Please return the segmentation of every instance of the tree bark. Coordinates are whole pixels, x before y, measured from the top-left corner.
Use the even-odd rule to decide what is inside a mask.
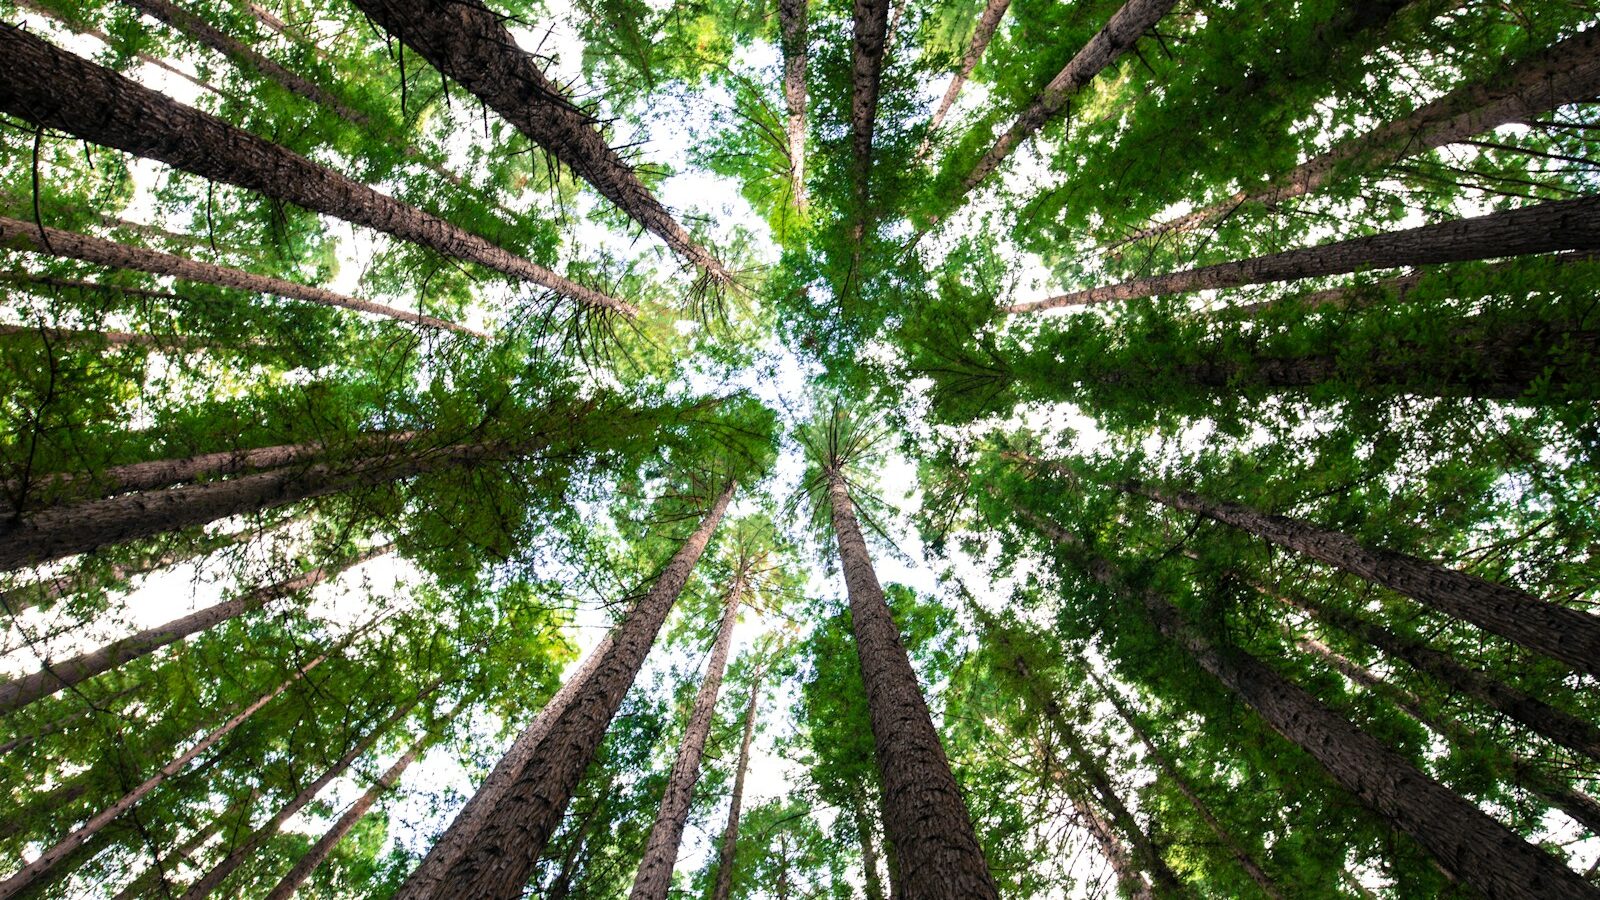
[[[1082,90],[1102,71],[1135,45],[1138,39],[1171,9],[1177,0],[1127,0],[1102,29],[1065,66],[978,161],[963,180],[961,195],[968,193],[989,176],[1019,145],[1062,111],[1073,96]]]
[[[551,835],[559,824],[574,791],[677,598],[732,499],[737,484],[730,482],[717,498],[694,533],[681,545],[649,591],[614,630],[614,637],[591,678],[586,680],[563,709],[467,848],[449,870],[433,896],[448,897],[468,896],[485,900],[514,900],[523,896],[531,874]]]
[[[979,19],[969,46],[963,57],[959,68],[943,96],[930,121],[927,135],[916,153],[916,159],[923,159],[929,150],[934,133],[939,129],[972,72],[983,55],[1012,0],[988,0]]]
[[[201,539],[179,551],[148,555],[127,564],[112,564],[103,576],[95,573],[71,572],[0,592],[0,610],[14,617],[24,611],[69,595],[111,587],[140,575],[164,569],[216,551],[224,547],[253,539],[258,533],[251,529],[244,529],[219,539]]]
[[[1412,556],[1364,546],[1348,536],[1302,520],[1265,514],[1241,505],[1211,501],[1188,491],[1173,491],[1130,480],[1120,488],[1173,509],[1190,512],[1236,528],[1405,595],[1434,610],[1465,620],[1533,651],[1540,652],[1588,674],[1600,676],[1600,618],[1539,599],[1523,591]]]
[[[163,647],[254,610],[274,600],[308,590],[326,580],[391,550],[393,545],[385,545],[361,553],[333,565],[320,567],[273,585],[258,588],[106,645],[59,662],[46,661],[41,670],[0,684],[0,715],[9,714],[32,703],[147,655]]]
[[[997,898],[997,892],[908,657],[876,577],[843,475],[836,470],[829,472],[829,497],[832,521],[846,583],[880,775],[884,787],[886,836],[900,854],[907,895],[918,900]]]
[[[869,184],[873,157],[873,142],[882,70],[885,54],[890,0],[854,0],[853,20],[851,122],[854,191],[858,208],[854,211],[861,224],[859,228],[864,232],[864,224],[868,219]]]
[[[192,854],[230,823],[236,825],[239,816],[246,813],[258,795],[260,789],[253,789],[245,796],[231,805],[208,824],[178,846],[167,858],[169,862],[181,862],[188,859]],[[152,896],[171,897],[171,889],[166,883],[165,867],[158,857],[155,865],[148,868],[115,896],[114,900],[132,900]],[[164,891],[158,894],[151,890],[159,882],[164,885]]]
[[[703,755],[716,712],[716,706],[744,590],[745,571],[740,570],[735,576],[724,600],[722,621],[683,737],[669,775],[664,795],[647,841],[629,900],[666,900]]]
[[[222,725],[210,732],[151,776],[54,845],[44,851],[34,860],[0,884],[0,900],[8,900],[48,875],[55,866],[125,813],[169,778],[179,773],[191,762],[332,655],[326,652],[298,668],[293,675],[234,715]]]
[[[455,80],[625,212],[718,283],[729,284],[733,278],[714,256],[695,242],[604,139],[589,116],[577,108],[543,73],[535,57],[519,48],[499,15],[475,0],[356,0],[356,4],[368,17],[418,53],[443,74]]]
[[[1389,122],[1310,159],[1262,187],[1236,193],[1223,200],[1132,234],[1108,249],[1161,236],[1188,232],[1248,205],[1272,206],[1316,191],[1335,174],[1356,165],[1371,170],[1486,132],[1506,124],[1528,120],[1543,112],[1590,99],[1600,92],[1600,35],[1592,29],[1570,37],[1502,71],[1488,81],[1461,86],[1399,120]]]
[[[1088,289],[1005,307],[1007,314],[1023,314],[1071,306],[1090,306],[1164,294],[1229,288],[1380,269],[1574,250],[1600,249],[1600,196],[1542,203],[1480,216],[1356,238]]]
[[[203,177],[234,185],[392,235],[456,259],[466,260],[538,285],[588,305],[630,315],[636,311],[628,304],[581,286],[443,220],[387,196],[213,116],[182,105],[98,65],[61,50],[9,24],[0,29],[0,58],[7,60],[7,76],[0,83],[0,110],[83,139],[156,160]]]
[[[12,325],[0,324],[0,337],[16,337],[39,336],[47,338],[52,342],[107,347],[166,347],[184,349],[199,346],[194,340],[179,336],[161,336],[131,332],[98,330],[72,329],[48,326]]]
[[[1069,791],[1067,797],[1111,868],[1120,892],[1130,900],[1156,900],[1156,896],[1141,874],[1139,866],[1134,863],[1132,854],[1115,829],[1078,791]]]
[[[779,0],[778,10],[784,70],[783,88],[787,115],[786,134],[792,191],[797,209],[804,210],[808,204],[805,182],[807,93],[806,76],[808,57],[808,39],[807,30],[808,0]]]
[[[745,710],[743,732],[732,791],[728,818],[723,833],[712,900],[730,900],[745,779],[758,711],[764,668],[758,666],[752,675],[749,699]]]
[[[423,315],[317,288],[214,264],[206,263],[163,252],[110,241],[46,226],[42,236],[37,224],[0,216],[0,244],[15,249],[36,252],[111,267],[133,270],[188,281],[356,311],[416,324],[487,338],[484,333],[434,317]]]

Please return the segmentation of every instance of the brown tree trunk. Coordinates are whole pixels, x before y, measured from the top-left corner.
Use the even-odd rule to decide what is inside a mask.
[[[992,173],[1020,144],[1063,110],[1073,96],[1085,88],[1099,73],[1133,47],[1139,38],[1171,9],[1177,0],[1127,0],[1102,29],[1065,66],[978,161],[963,181],[962,194],[968,193]]]
[[[320,567],[274,585],[258,588],[106,645],[59,662],[47,661],[41,670],[0,684],[0,715],[9,714],[31,703],[154,652],[159,649],[256,609],[274,600],[307,590],[344,571],[390,551],[393,545],[385,545],[364,552],[333,565]]]
[[[61,50],[13,26],[0,27],[0,58],[6,58],[13,76],[0,83],[0,110],[83,139],[156,160],[203,177],[234,185],[392,235],[456,259],[467,260],[595,307],[633,315],[630,305],[581,286],[443,220],[387,196],[213,116],[183,105],[98,65]]]
[[[749,699],[745,710],[743,732],[732,791],[728,818],[723,832],[716,877],[712,900],[730,900],[745,779],[757,716],[764,669],[759,665],[752,675]]]
[[[546,900],[562,900],[570,895],[580,860],[588,857],[586,852],[590,831],[605,806],[613,780],[609,774],[604,783],[604,790],[593,798],[581,822],[572,836],[568,850],[562,861],[562,865],[551,885]]]
[[[199,346],[196,342],[181,336],[165,336],[119,331],[72,329],[47,326],[12,325],[0,324],[0,337],[21,337],[36,336],[47,338],[49,342],[108,347],[155,347],[184,348]]]
[[[1068,798],[1076,812],[1110,866],[1120,892],[1130,900],[1156,900],[1156,896],[1141,874],[1139,866],[1135,864],[1128,847],[1118,835],[1116,829],[1077,790],[1068,791]]]
[[[864,799],[858,795],[855,799],[852,813],[856,826],[858,839],[862,855],[864,887],[867,900],[886,900],[881,873],[879,869],[879,857],[873,834],[872,823],[867,812],[867,805]]]
[[[886,42],[890,0],[854,0],[853,23],[851,118],[854,192],[858,206],[855,214],[863,224],[859,226],[864,233],[864,224],[868,219],[869,184],[873,157],[873,140]]]
[[[417,324],[487,338],[484,333],[434,317],[418,314],[321,289],[227,267],[202,262],[159,251],[132,246],[46,226],[42,237],[35,223],[0,217],[0,244],[11,248],[42,253],[116,268],[129,269],[189,281],[357,311]]]
[[[1144,747],[1166,779],[1178,789],[1215,837],[1265,895],[1273,900],[1284,900],[1284,893],[1259,865],[1252,855],[1212,812],[1197,790],[1179,770],[1174,762],[1155,743],[1153,738],[1143,727],[1117,691],[1108,685],[1091,668],[1087,673]]]
[[[253,789],[176,848],[166,858],[169,863],[180,863],[186,860],[198,849],[226,827],[238,827],[241,814],[248,818],[248,811],[259,793],[259,789]],[[171,886],[166,883],[165,865],[158,856],[155,865],[148,868],[115,896],[114,900],[134,900],[153,896],[168,897],[172,895]],[[153,890],[159,882],[164,888],[159,893]]]
[[[375,22],[418,53],[443,74],[455,80],[625,212],[718,283],[731,283],[732,277],[714,256],[695,242],[603,138],[591,117],[580,110],[545,76],[536,57],[520,49],[498,14],[475,0],[356,0],[356,5]]]
[[[988,0],[976,26],[972,39],[958,69],[933,115],[928,126],[928,133],[915,155],[918,160],[924,158],[929,150],[934,133],[940,128],[945,118],[986,49],[1012,0]]]
[[[92,37],[109,48],[121,49],[124,45],[103,31],[67,17],[57,10],[35,0],[18,0],[16,5],[20,8],[45,16],[75,31]],[[182,79],[204,91],[220,96],[221,92],[213,86],[155,56],[140,52],[135,55],[140,62],[165,71]]]
[[[1139,231],[1115,244],[1120,246],[1156,237],[1187,232],[1247,205],[1272,206],[1316,191],[1336,173],[1358,166],[1369,171],[1511,123],[1524,121],[1546,111],[1590,99],[1600,92],[1600,36],[1593,29],[1581,32],[1505,69],[1491,80],[1461,86],[1399,120],[1382,125],[1304,162],[1261,188],[1237,192],[1226,199]]]
[[[906,893],[918,900],[996,898],[997,893],[908,656],[879,586],[843,475],[836,470],[829,473],[829,498],[833,525],[850,602],[853,626],[885,800],[885,832],[901,856]]]
[[[1229,288],[1396,267],[1444,263],[1562,251],[1600,249],[1600,196],[1554,201],[1462,219],[1352,239],[1124,282],[1006,306],[1007,314],[1023,314],[1070,306],[1089,306],[1165,294]]]
[[[9,900],[45,877],[60,863],[171,777],[182,771],[191,762],[332,655],[326,652],[298,668],[289,678],[256,700],[198,741],[151,776],[54,845],[45,850],[34,860],[0,884],[0,900]]]
[[[694,786],[699,776],[700,764],[715,716],[715,710],[744,590],[745,570],[736,574],[724,600],[722,621],[686,729],[671,770],[657,816],[648,837],[629,900],[666,900],[692,798]]]
[[[594,755],[665,620],[732,499],[737,484],[730,483],[717,498],[694,533],[680,546],[653,586],[613,631],[613,639],[591,678],[581,685],[478,831],[474,839],[440,882],[438,897],[468,896],[485,900],[514,900],[523,896],[534,866],[562,818],[573,792]]]
[[[181,550],[145,556],[130,563],[110,565],[104,573],[74,571],[0,592],[0,610],[14,617],[24,611],[69,595],[110,588],[140,575],[164,569],[216,551],[224,547],[245,542],[256,537],[259,533],[252,529],[245,529],[219,538],[201,538]]]
[[[1121,489],[1177,510],[1188,511],[1241,530],[1410,597],[1434,610],[1468,621],[1531,650],[1545,654],[1590,675],[1600,676],[1600,618],[1536,598],[1526,592],[1415,557],[1363,546],[1349,536],[1298,519],[1266,514],[1240,505],[1215,502],[1186,491],[1171,491],[1137,482],[1125,482]]]
[[[808,51],[807,18],[808,14],[808,0],[779,0],[778,9],[784,70],[783,88],[787,115],[786,133],[792,191],[797,209],[804,210],[808,204],[805,184],[807,91],[806,78]]]

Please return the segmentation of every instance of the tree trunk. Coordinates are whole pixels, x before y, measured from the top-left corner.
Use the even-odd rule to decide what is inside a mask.
[[[587,860],[586,850],[590,831],[605,805],[614,780],[608,774],[603,791],[592,799],[587,812],[572,837],[571,845],[563,859],[561,867],[552,883],[546,900],[563,900],[570,895],[580,859]]]
[[[716,877],[712,900],[730,900],[745,779],[748,768],[750,750],[757,717],[764,668],[758,666],[752,675],[749,699],[745,711],[743,732],[732,791],[727,822],[723,832]]]
[[[54,845],[42,852],[37,858],[0,884],[0,900],[8,900],[49,874],[51,870],[97,834],[120,817],[169,778],[181,772],[191,762],[332,655],[330,651],[299,667],[287,680],[256,700],[198,741],[151,776]]]
[[[1020,144],[1063,110],[1073,96],[1082,90],[1102,71],[1134,46],[1138,39],[1170,10],[1177,0],[1127,0],[1103,29],[1092,38],[1053,79],[979,160],[963,181],[962,194],[968,193],[992,173]]]
[[[1411,836],[1449,871],[1492,900],[1552,900],[1566,898],[1594,900],[1600,893],[1554,858],[1523,840],[1470,802],[1447,789],[1251,655],[1232,647],[1220,647],[1194,628],[1170,602],[1151,591],[1137,591],[1127,586],[1119,570],[1105,558],[1087,557],[1089,576],[1118,590],[1141,607],[1155,629],[1188,652],[1195,662],[1258,713],[1271,728],[1315,758],[1330,776],[1400,830]],[[1087,550],[1067,532],[1024,511],[1051,539],[1082,555]]]
[[[522,897],[534,867],[561,820],[573,792],[592,759],[667,616],[730,503],[737,484],[730,482],[713,504],[694,533],[680,546],[653,586],[613,631],[614,638],[593,674],[579,688],[553,724],[468,846],[442,880],[437,897],[469,896],[483,900],[513,900]]]
[[[16,5],[20,8],[49,18],[68,28],[93,38],[112,50],[123,49],[125,42],[121,42],[99,29],[91,27],[80,21],[76,21],[64,15],[59,11],[35,0],[17,0]],[[201,90],[220,96],[221,92],[213,86],[159,58],[140,51],[135,57],[141,62],[183,79]]]
[[[971,41],[958,69],[933,115],[928,126],[928,132],[915,156],[919,160],[925,157],[930,147],[934,133],[940,128],[945,118],[986,49],[1012,0],[988,0],[976,27]]]
[[[1351,239],[1088,289],[1005,307],[1007,314],[1021,314],[1071,306],[1090,306],[1150,296],[1289,281],[1368,270],[1465,261],[1571,250],[1600,250],[1600,196],[1548,202],[1473,217]]]
[[[724,601],[722,621],[686,729],[671,770],[657,816],[648,837],[629,900],[666,900],[692,798],[694,786],[699,776],[700,764],[715,716],[716,706],[744,590],[745,570],[740,570],[735,576]]]
[[[40,739],[67,729],[77,722],[95,713],[107,711],[103,708],[112,702],[136,691],[141,685],[136,684],[121,689],[97,701],[84,700],[85,705],[80,709],[44,724],[32,731],[12,738],[0,744],[0,756],[30,744]]]
[[[249,514],[350,489],[392,482],[449,465],[465,465],[488,455],[484,445],[457,445],[425,453],[414,453],[400,459],[378,456],[337,466],[326,463],[247,475],[216,482],[195,483],[157,491],[123,495],[43,511],[21,520],[0,525],[0,571],[39,565],[106,545],[183,529],[232,516]]]
[[[1226,199],[1140,231],[1118,242],[1114,247],[1165,235],[1189,232],[1206,223],[1229,215],[1244,205],[1272,206],[1316,191],[1335,174],[1355,166],[1369,171],[1486,132],[1506,124],[1524,121],[1546,111],[1592,99],[1600,90],[1600,35],[1591,29],[1562,41],[1529,58],[1511,66],[1488,81],[1461,86],[1399,120],[1382,125],[1306,161],[1260,188],[1237,192]]]
[[[110,588],[138,576],[170,567],[216,551],[224,547],[248,541],[256,537],[259,532],[246,528],[218,539],[201,538],[181,550],[145,556],[127,564],[112,564],[104,574],[78,571],[23,585],[0,592],[0,608],[13,617],[24,611],[69,595]]]
[[[868,214],[869,186],[873,154],[873,140],[886,42],[890,0],[854,0],[853,24],[851,122],[854,191],[858,208],[854,211],[860,223],[857,238],[865,231],[864,223],[871,218]]]
[[[0,684],[0,715],[9,714],[31,703],[154,652],[159,649],[256,609],[274,600],[305,591],[342,572],[390,551],[393,544],[371,549],[333,565],[320,567],[274,585],[261,587],[98,648],[58,662],[46,661],[41,670]]]
[[[475,0],[356,0],[356,4],[369,18],[418,53],[443,74],[455,80],[624,211],[719,284],[730,284],[733,278],[713,255],[697,244],[603,138],[591,117],[576,107],[544,74],[536,57],[520,49],[498,14]]]
[[[1536,652],[1543,653],[1588,674],[1600,676],[1600,618],[1539,599],[1523,591],[1404,554],[1365,547],[1348,536],[1302,520],[1267,514],[1239,505],[1211,501],[1188,491],[1171,491],[1134,481],[1121,484],[1123,490],[1174,509],[1191,512],[1246,532],[1405,595],[1439,612],[1462,619]]]
[[[855,799],[852,814],[856,824],[857,832],[863,863],[864,888],[867,900],[886,900],[879,865],[878,854],[874,839],[871,821],[866,809],[867,805],[864,799],[858,795]]]
[[[243,813],[248,819],[248,811],[259,794],[259,789],[253,789],[176,848],[167,858],[168,862],[183,862],[225,827],[240,824],[236,821]],[[148,868],[115,896],[114,900],[133,900],[153,896],[168,897],[172,895],[171,886],[166,883],[165,866],[157,856],[156,864]],[[164,888],[158,893],[152,889],[160,882]]]
[[[1176,765],[1155,743],[1153,738],[1144,728],[1119,694],[1090,669],[1087,673],[1144,747],[1166,779],[1178,789],[1215,837],[1265,895],[1273,900],[1284,900],[1284,893],[1259,865],[1251,854],[1211,811],[1196,789],[1178,769]]]
[[[445,221],[378,192],[277,145],[182,104],[9,25],[0,29],[0,55],[9,60],[11,72],[20,76],[0,82],[0,110],[83,139],[156,160],[206,178],[230,184],[379,231],[431,249],[447,257],[469,261],[546,288],[587,305],[633,315],[632,306],[579,285]]]
[[[1068,791],[1069,800],[1111,868],[1120,892],[1131,900],[1157,900],[1149,884],[1145,881],[1128,848],[1110,823],[1077,791]]]
[[[129,269],[182,280],[351,310],[486,338],[484,333],[440,319],[280,279],[194,260],[168,253],[132,246],[46,226],[42,236],[37,224],[0,216],[0,244],[15,249],[37,252],[116,268]]]
[[[1474,698],[1561,746],[1600,762],[1600,727],[1554,707],[1479,670],[1463,664],[1449,654],[1430,647],[1423,641],[1401,635],[1359,616],[1300,595],[1274,594],[1281,601],[1306,612],[1316,620],[1357,637],[1389,656],[1402,660],[1414,668],[1431,676],[1457,694]]]
[[[41,818],[53,817],[63,807],[83,797],[89,790],[90,782],[85,773],[42,793],[36,792],[26,805],[19,809],[12,810],[0,824],[0,842],[23,832]]]
[[[922,900],[945,898],[996,898],[997,893],[917,680],[877,579],[842,475],[835,470],[828,474],[832,522],[850,602],[854,633],[867,697],[878,766],[884,789],[886,837],[900,853],[907,895]]]
[[[787,115],[786,133],[792,191],[797,209],[804,210],[808,204],[805,182],[806,168],[805,133],[806,129],[807,95],[806,75],[808,56],[807,18],[808,14],[808,0],[779,0],[778,9],[784,70],[783,88]]]
[[[0,337],[20,337],[37,336],[59,343],[107,347],[163,347],[184,349],[198,345],[193,340],[180,336],[165,336],[119,331],[72,329],[47,326],[12,325],[0,324]]]

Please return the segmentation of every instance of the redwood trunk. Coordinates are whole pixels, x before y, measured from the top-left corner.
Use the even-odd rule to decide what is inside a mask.
[[[1064,67],[979,160],[963,181],[962,194],[968,193],[991,174],[1020,144],[1063,110],[1073,96],[1086,87],[1094,77],[1133,47],[1139,38],[1171,9],[1177,0],[1127,0],[1102,29]]]
[[[664,795],[647,841],[630,896],[631,900],[666,900],[703,755],[710,732],[744,588],[744,574],[743,570],[735,576],[725,598],[722,621],[685,732],[669,775]]]
[[[1600,249],[1600,196],[1549,202],[1479,216],[1347,240],[1103,286],[1005,307],[1010,315],[1071,306],[1090,306],[1164,294],[1230,288],[1387,268],[1444,263],[1562,251]]]
[[[10,77],[0,81],[0,110],[80,138],[153,159],[206,178],[238,186],[321,213],[381,231],[453,258],[470,261],[593,306],[633,314],[629,305],[579,285],[445,221],[378,192],[277,145],[175,101],[12,26],[0,27],[0,58],[6,58]]]
[[[1405,595],[1437,611],[1468,621],[1529,649],[1549,656],[1588,674],[1600,676],[1600,618],[1539,599],[1523,591],[1412,556],[1363,546],[1349,536],[1301,520],[1267,514],[1239,505],[1211,501],[1190,492],[1166,490],[1130,481],[1122,489],[1178,510],[1188,511],[1239,529]]]
[[[873,139],[886,42],[890,0],[854,0],[853,23],[851,122],[854,190],[858,206],[854,213],[858,220],[858,241],[864,230],[864,223],[870,219],[867,209],[873,150]]]
[[[159,649],[256,609],[274,600],[307,590],[324,581],[390,550],[391,544],[356,555],[333,566],[320,567],[280,583],[253,590],[96,649],[59,662],[49,661],[37,672],[0,684],[0,715],[9,714],[31,703],[154,652]]]
[[[39,336],[53,342],[83,345],[111,347],[172,347],[183,348],[197,346],[196,342],[182,336],[161,336],[131,332],[75,329],[46,326],[10,325],[0,324],[0,337],[18,337]]]
[[[701,523],[670,560],[651,589],[613,631],[613,639],[592,676],[581,685],[500,799],[470,844],[440,882],[437,897],[469,896],[483,900],[514,900],[523,896],[535,865],[562,818],[577,785],[592,759],[666,618],[731,501],[736,485],[731,482],[715,501]]]
[[[418,53],[443,74],[455,80],[634,219],[719,283],[731,283],[731,276],[712,254],[697,244],[603,138],[591,117],[576,107],[545,75],[536,57],[520,49],[498,13],[473,0],[356,0],[356,4],[368,17]]]
[[[867,812],[867,803],[858,795],[855,799],[852,815],[856,824],[858,839],[862,853],[864,885],[867,900],[886,900],[879,865],[879,858],[873,835],[872,824]]]
[[[921,900],[996,898],[997,893],[910,662],[879,585],[843,478],[835,471],[828,476],[831,516],[846,584],[884,796],[886,837],[898,851],[907,895]]]
[[[11,248],[44,253],[110,267],[134,270],[189,281],[357,311],[417,324],[485,337],[483,333],[444,320],[358,299],[330,291],[158,251],[114,242],[82,234],[45,227],[42,238],[37,224],[0,216],[0,243]]]
[[[1120,892],[1131,900],[1156,900],[1149,884],[1144,880],[1127,847],[1109,822],[1076,791],[1069,791],[1069,800],[1111,868]]]
[[[1010,0],[988,0],[975,29],[972,39],[957,71],[933,115],[928,127],[928,133],[917,153],[919,160],[927,153],[934,133],[939,129],[972,72],[983,55],[1010,4]]]
[[[778,9],[784,67],[783,89],[787,114],[786,134],[792,190],[797,208],[804,210],[808,203],[805,185],[806,161],[805,137],[807,104],[806,74],[808,55],[808,39],[807,32],[808,0],[779,0]]]
[[[722,837],[717,873],[712,900],[730,900],[745,779],[748,768],[749,756],[758,710],[761,687],[764,670],[758,667],[753,674],[749,698],[745,712],[743,731],[727,822]]]
[[[255,530],[245,529],[218,540],[200,539],[182,550],[147,556],[128,564],[112,564],[102,576],[97,573],[71,572],[42,581],[34,582],[0,592],[0,608],[12,616],[67,595],[111,587],[137,576],[166,568],[215,551],[221,547],[246,541],[256,537]]]

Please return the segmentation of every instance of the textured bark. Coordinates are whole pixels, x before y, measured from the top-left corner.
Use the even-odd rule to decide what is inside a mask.
[[[181,280],[297,300],[324,306],[341,308],[486,338],[481,332],[434,317],[423,315],[309,286],[222,266],[206,263],[167,253],[114,242],[82,234],[45,227],[42,237],[35,223],[0,217],[0,244],[13,249],[44,253],[110,267],[134,270]]]
[[[1150,885],[1145,881],[1129,850],[1110,823],[1077,791],[1068,791],[1068,798],[1079,818],[1092,837],[1111,868],[1121,894],[1131,900],[1157,900]]]
[[[613,639],[592,676],[582,684],[479,829],[473,841],[447,873],[434,896],[508,900],[522,897],[535,865],[562,818],[576,786],[593,757],[666,618],[731,501],[736,485],[731,482],[715,501],[700,524],[669,561],[654,585],[613,631]]]
[[[207,825],[193,834],[168,855],[164,864],[158,856],[156,864],[148,868],[117,894],[114,900],[132,900],[151,896],[170,897],[172,893],[171,886],[167,884],[165,872],[167,863],[182,863],[203,845],[226,827],[239,827],[238,819],[242,815],[246,816],[260,790],[256,789],[231,805]],[[159,882],[164,889],[158,893],[154,889]]]
[[[869,182],[873,158],[873,140],[886,42],[890,0],[854,0],[853,17],[851,124],[853,161],[852,172],[857,207],[855,214],[859,220],[857,238],[864,230],[864,224],[868,219]]]
[[[1314,638],[1298,637],[1285,626],[1289,637],[1304,651],[1318,658],[1353,682],[1388,699],[1409,717],[1460,747],[1470,750],[1485,747],[1485,742],[1475,729],[1447,715],[1430,713],[1414,694],[1384,680],[1371,671],[1338,653]],[[1600,835],[1600,802],[1544,774],[1536,763],[1512,751],[1502,751],[1513,779],[1533,794],[1566,814],[1592,832]],[[1497,756],[1502,752],[1498,746],[1493,748]]]
[[[862,855],[864,888],[867,900],[885,900],[885,894],[882,875],[879,868],[879,858],[865,799],[858,794],[854,799],[852,815],[856,825],[858,839]]]
[[[208,114],[180,104],[100,66],[66,52],[12,25],[0,26],[0,58],[6,61],[0,77],[0,110],[87,140],[156,160],[206,178],[248,189],[418,244],[452,258],[466,260],[549,289],[591,306],[631,314],[635,311],[627,304],[579,285],[445,221],[385,195]]]
[[[1062,112],[1072,97],[1082,90],[1101,72],[1134,46],[1138,39],[1171,9],[1177,0],[1127,0],[1103,28],[1076,54],[985,153],[963,180],[962,193],[968,193],[992,173],[1021,143]]]
[[[433,845],[423,860],[395,895],[395,900],[409,900],[450,894],[444,883],[445,877],[475,840],[479,831],[494,813],[505,793],[524,771],[529,761],[566,709],[591,680],[609,654],[615,637],[613,633],[605,636],[589,654],[578,669],[546,704],[534,720],[514,741],[483,783],[458,813],[446,831]]]
[[[1183,233],[1231,214],[1244,205],[1270,206],[1314,192],[1340,171],[1356,167],[1371,170],[1456,142],[1509,123],[1524,121],[1561,106],[1585,101],[1600,93],[1600,34],[1592,28],[1560,42],[1496,75],[1493,80],[1461,86],[1406,116],[1358,136],[1306,161],[1263,187],[1237,192],[1220,202],[1205,206],[1175,219],[1146,228],[1118,242],[1117,246],[1166,235]]]
[[[1562,251],[1600,249],[1600,196],[1542,203],[1480,216],[1362,237],[1083,290],[1005,307],[1007,314],[1020,314],[1071,306],[1089,306],[1165,294],[1229,288],[1396,267],[1444,263]]]
[[[1178,789],[1215,837],[1264,894],[1272,900],[1284,900],[1284,893],[1256,861],[1253,856],[1213,813],[1193,785],[1164,751],[1160,749],[1119,694],[1091,670],[1088,674],[1144,747],[1165,778]]]
[[[222,537],[200,539],[182,550],[145,556],[127,564],[120,563],[109,566],[104,572],[71,572],[0,592],[0,609],[13,616],[23,611],[69,595],[111,588],[134,577],[167,568],[210,553],[227,546],[245,542],[257,536],[256,530],[246,529]]]
[[[1600,761],[1600,727],[1556,708],[1481,671],[1461,663],[1453,656],[1430,646],[1422,640],[1401,635],[1364,618],[1297,594],[1278,596],[1284,602],[1306,612],[1319,621],[1359,638],[1389,656],[1402,660],[1419,671],[1428,674],[1455,693],[1476,699],[1563,747]]]
[[[241,476],[220,481],[196,483],[162,490],[123,495],[46,510],[26,518],[0,525],[0,572],[45,563],[110,544],[175,531],[232,516],[249,514],[346,490],[392,482],[449,465],[465,464],[489,456],[483,445],[460,445],[398,457],[379,456],[337,466],[324,463]]]
[[[787,115],[786,128],[787,149],[790,166],[791,187],[797,208],[804,210],[808,204],[805,182],[806,168],[805,132],[806,128],[807,94],[806,76],[808,56],[808,39],[807,30],[808,0],[779,0],[778,9],[784,70],[783,87]]]
[[[845,481],[836,471],[829,474],[831,517],[850,603],[855,638],[867,697],[878,767],[884,790],[886,836],[900,854],[906,893],[917,900],[996,898],[995,888],[906,651],[877,580]]]
[[[135,787],[60,841],[42,852],[37,858],[0,884],[0,900],[8,900],[48,876],[55,867],[171,777],[179,773],[195,759],[328,658],[332,654],[324,654],[299,667],[294,674],[210,732],[139,785]]]
[[[745,571],[740,570],[726,593],[721,624],[681,742],[669,775],[664,795],[645,847],[630,896],[631,900],[666,900],[700,769],[700,764],[715,716],[716,706],[744,590]]]
[[[1168,490],[1135,482],[1123,483],[1124,490],[1177,510],[1190,512],[1236,528],[1405,595],[1432,609],[1464,620],[1591,675],[1600,676],[1600,618],[1542,600],[1523,591],[1404,554],[1363,546],[1347,535],[1289,517],[1270,515],[1239,505],[1212,501],[1190,492]]]
[[[745,779],[758,711],[764,668],[758,667],[752,676],[749,699],[745,710],[743,731],[730,802],[729,814],[723,833],[712,900],[730,900]]]
[[[545,76],[536,58],[518,47],[499,15],[476,0],[356,0],[356,4],[368,17],[418,53],[443,74],[455,80],[634,219],[720,284],[733,281],[723,265],[689,235],[603,138],[590,117],[581,111]]]
[[[154,652],[159,649],[256,609],[274,600],[307,590],[348,569],[390,551],[393,545],[385,545],[351,557],[335,565],[320,567],[273,585],[258,588],[98,648],[61,661],[46,661],[41,670],[0,684],[0,715],[9,714],[27,705]]]
[[[934,113],[928,127],[928,135],[917,151],[916,158],[924,158],[930,147],[933,135],[941,126],[945,118],[986,49],[1012,0],[988,0],[979,19],[972,38],[958,69]]]

